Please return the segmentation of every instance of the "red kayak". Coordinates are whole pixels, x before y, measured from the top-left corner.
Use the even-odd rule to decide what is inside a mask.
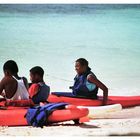
[[[28,125],[26,119],[27,118],[24,118],[25,115],[27,111],[28,107],[12,107],[10,106],[6,108],[2,107],[0,107],[0,126],[24,126]],[[66,109],[58,110],[55,111],[49,116],[48,121],[53,123],[56,122],[61,122],[65,121],[74,120],[74,121],[79,119],[88,115],[88,109],[83,108],[81,109],[80,107],[80,109],[70,105],[68,105]]]
[[[98,97],[98,99],[86,99],[80,98],[70,97],[62,96],[52,95],[53,94],[49,95],[48,101],[51,102],[65,102],[76,105],[87,106],[100,106],[102,105],[102,101],[103,97],[101,96]],[[122,105],[122,107],[132,107],[140,105],[140,96],[109,96],[108,99],[107,104],[109,105],[114,104],[118,104],[118,103]]]

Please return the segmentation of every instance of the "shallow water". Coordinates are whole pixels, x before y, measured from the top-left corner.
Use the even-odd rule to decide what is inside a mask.
[[[0,79],[3,75],[2,67],[5,61],[9,59],[13,59],[18,63],[20,70],[20,75],[25,75],[29,79],[29,69],[37,65],[42,66],[45,71],[45,80],[47,84],[51,86],[51,91],[69,91],[69,86],[73,85],[73,79],[75,75],[74,67],[74,63],[77,58],[82,57],[87,59],[92,70],[102,82],[108,86],[110,90],[110,94],[122,95],[139,95],[140,93],[140,41],[140,5],[0,5]]]

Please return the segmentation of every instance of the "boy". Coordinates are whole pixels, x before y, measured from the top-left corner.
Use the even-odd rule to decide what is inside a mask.
[[[29,92],[30,96],[35,104],[39,104],[41,102],[46,102],[50,92],[50,87],[46,85],[43,79],[44,74],[44,70],[40,67],[38,66],[33,67],[30,71],[30,79],[32,83],[29,89]]]
[[[4,73],[4,77],[0,82],[0,95],[1,95],[7,99],[14,100],[27,100],[29,99],[28,88],[28,83],[26,78],[24,77],[19,77],[18,74],[18,67],[15,61],[11,60],[9,60],[4,64],[3,69]]]

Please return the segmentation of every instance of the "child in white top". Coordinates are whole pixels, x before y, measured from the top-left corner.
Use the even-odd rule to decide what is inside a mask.
[[[3,69],[4,73],[4,77],[0,82],[0,95],[4,96],[6,99],[15,100],[27,100],[29,99],[28,88],[28,83],[26,78],[24,77],[19,77],[18,74],[18,67],[15,61],[11,60],[9,60],[4,64]]]

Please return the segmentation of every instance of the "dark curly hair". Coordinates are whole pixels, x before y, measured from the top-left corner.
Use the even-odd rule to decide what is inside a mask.
[[[18,67],[15,61],[12,60],[8,60],[8,61],[4,63],[3,68],[4,71],[9,71],[12,75],[17,74],[19,70],[18,71]]]
[[[90,71],[92,69],[87,65],[89,64],[87,60],[84,58],[80,58],[75,61],[78,62],[79,62],[81,66],[86,66],[88,68],[86,69]]]
[[[39,67],[41,66],[36,66],[32,68],[31,67],[30,72],[34,75],[36,74],[43,78],[44,72],[43,68]]]

